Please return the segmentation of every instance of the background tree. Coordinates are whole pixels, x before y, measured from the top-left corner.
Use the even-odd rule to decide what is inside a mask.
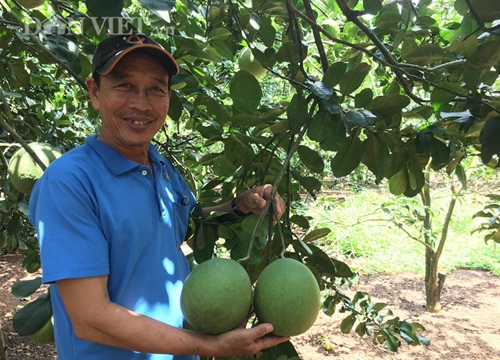
[[[424,206],[424,221],[429,226],[432,217],[428,180],[431,172],[444,172],[455,177],[463,187],[468,183],[463,163],[471,156],[479,156],[484,164],[495,167],[500,150],[497,140],[500,130],[498,79],[500,55],[500,3],[487,0],[395,1],[367,0],[295,1],[291,0],[217,1],[99,1],[55,0],[43,2],[0,0],[1,85],[0,136],[2,141],[1,222],[9,249],[24,249],[26,256],[24,266],[32,272],[39,268],[39,254],[35,236],[26,219],[28,197],[11,188],[6,172],[7,164],[15,149],[32,141],[45,141],[65,152],[83,142],[84,137],[99,130],[97,115],[91,108],[84,89],[84,80],[90,73],[90,59],[97,43],[109,33],[138,30],[154,37],[175,55],[182,72],[174,78],[169,117],[173,120],[156,139],[158,145],[185,174],[193,189],[204,203],[219,203],[257,184],[272,183],[287,201],[287,211],[276,227],[269,226],[265,214],[237,220],[226,214],[215,214],[205,222],[194,217],[189,235],[194,237],[194,257],[199,263],[211,257],[216,250],[226,252],[242,262],[254,280],[269,261],[285,253],[306,263],[315,274],[326,294],[324,310],[331,315],[338,306],[348,314],[340,327],[346,333],[355,327],[356,333],[373,335],[374,340],[396,351],[402,339],[413,345],[426,341],[417,334],[422,325],[378,316],[385,304],[370,305],[368,294],[359,293],[351,300],[338,290],[355,276],[346,264],[328,256],[315,242],[332,230],[311,228],[308,218],[293,212],[303,190],[314,197],[321,189],[324,176],[345,177],[364,166],[374,175],[377,183],[387,182],[393,195],[409,197],[420,195]],[[428,236],[426,243],[426,268],[427,310],[438,311],[440,293],[437,272],[441,243]],[[14,321],[19,334],[29,334],[41,328],[50,314],[50,297],[26,308]],[[38,280],[17,285],[14,292],[22,297],[39,287]],[[237,60],[247,49],[266,71],[256,71],[254,64]],[[292,357],[294,351],[285,345],[286,352]]]

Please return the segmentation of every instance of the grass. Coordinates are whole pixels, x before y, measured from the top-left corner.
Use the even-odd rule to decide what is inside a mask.
[[[311,216],[310,222],[313,228],[328,227],[333,231],[326,237],[316,241],[327,252],[365,274],[380,272],[391,274],[409,272],[425,276],[425,249],[423,245],[412,238],[406,233],[388,221],[390,216],[382,211],[382,203],[393,202],[392,210],[410,218],[406,209],[421,211],[420,198],[397,198],[384,189],[380,190],[367,189],[355,194],[345,194],[343,202],[325,193],[314,202],[308,202],[304,215]],[[500,245],[495,249],[492,241],[485,244],[483,238],[486,233],[471,233],[484,219],[472,218],[473,214],[483,209],[485,198],[471,191],[458,199],[452,216],[447,238],[439,264],[439,271],[447,273],[459,268],[487,270],[500,277]],[[435,214],[433,221],[433,229],[440,237],[442,224],[450,199],[449,191],[445,188],[433,190],[432,209]],[[419,233],[418,227],[422,221],[416,221],[417,227],[408,230],[410,234],[423,240]]]

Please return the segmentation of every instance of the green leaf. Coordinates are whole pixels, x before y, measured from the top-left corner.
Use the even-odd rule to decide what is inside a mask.
[[[308,114],[307,103],[306,99],[299,94],[297,92],[293,97],[290,103],[287,108],[287,115],[289,122],[289,126],[292,128],[299,126],[305,123]]]
[[[172,10],[175,6],[176,2],[176,0],[139,0],[142,5],[143,5],[150,10],[154,12],[163,11],[168,11]]]
[[[211,98],[208,98],[206,106],[207,106],[207,113],[211,119],[222,125],[224,125],[231,117],[231,115],[227,109],[222,105],[218,102]]]
[[[359,108],[363,108],[369,104],[372,101],[373,97],[373,91],[369,88],[365,88],[367,89],[364,89],[355,96],[355,107]]]
[[[461,34],[464,37],[471,35],[469,34],[473,34],[479,29],[479,25],[474,17],[469,13],[468,13],[464,15],[462,19],[460,28]]]
[[[348,63],[342,62],[336,62],[329,66],[323,77],[323,82],[333,87],[337,85],[343,77],[346,72]]]
[[[335,266],[336,270],[335,276],[338,277],[348,278],[352,278],[355,275],[347,264],[341,261],[331,258],[331,260]]]
[[[309,242],[314,241],[318,239],[322,238],[330,234],[331,230],[328,228],[319,228],[321,229],[316,229],[309,232],[303,237],[303,241],[305,242]]]
[[[369,111],[365,110],[360,110],[362,111],[347,111],[345,115],[346,120],[350,123],[361,127],[367,127],[373,125],[376,121],[377,119],[378,118]]]
[[[198,264],[201,264],[202,262],[212,258],[215,244],[216,240],[217,240],[215,232],[211,225],[208,224],[203,221],[200,221],[198,226],[196,227],[194,235],[194,242],[193,251],[195,259]]]
[[[406,51],[402,52],[402,58],[410,63],[419,65],[423,66],[431,64],[439,61],[444,59],[445,55],[443,49],[440,47],[442,46],[431,44],[414,47]]]
[[[224,27],[218,27],[211,30],[208,36],[208,39],[212,41],[224,41],[228,39],[232,34],[230,30]]]
[[[333,89],[329,84],[322,82],[318,81],[314,81],[316,82],[311,83],[310,87],[313,94],[322,99],[328,100],[332,95],[333,93]]]
[[[272,20],[268,17],[261,15],[262,26],[261,27],[259,31],[263,42],[267,47],[271,47],[274,45],[274,41],[276,36],[276,30],[273,26],[272,24]]]
[[[331,277],[337,276],[337,270],[331,258],[322,250],[318,247],[314,245],[309,243],[308,246],[313,253],[312,257],[316,263],[320,268],[321,273],[325,274]]]
[[[477,49],[479,44],[477,37],[473,36],[470,36],[464,39],[456,39],[448,46],[443,49],[448,50],[460,55],[467,57],[474,53]]]
[[[403,194],[407,197],[413,197],[417,195],[421,190],[425,183],[425,178],[422,170],[420,167],[416,158],[412,158],[405,166],[406,166],[408,177],[408,184],[406,190]]]
[[[307,47],[303,44],[300,45],[294,42],[285,42],[281,47],[276,54],[276,60],[280,63],[287,62],[293,64],[297,64],[301,62],[301,54],[303,59],[307,56]]]
[[[309,256],[312,256],[313,254],[312,250],[310,248],[305,242],[300,239],[298,239],[298,241],[303,249],[306,251]]]
[[[382,5],[381,0],[363,0],[363,7],[368,14],[376,15],[382,8]]]
[[[360,322],[356,327],[355,332],[361,337],[365,335],[367,330],[367,327],[365,322]]]
[[[340,327],[342,333],[346,334],[350,333],[350,332],[356,321],[356,316],[355,314],[351,314],[342,320]]]
[[[308,220],[305,216],[301,215],[294,215],[290,217],[290,222],[306,230],[310,228],[310,225]]]
[[[230,85],[230,96],[233,101],[233,105],[236,110],[241,113],[250,113],[256,110],[260,104],[262,96],[262,91],[258,80],[251,74],[246,71],[242,70],[236,73],[231,80]]]
[[[241,226],[243,231],[244,231],[250,235],[252,235],[255,229],[258,222],[259,216],[260,215],[253,214],[244,218],[241,222]],[[267,221],[262,221],[260,225],[256,230],[255,236],[258,237],[263,236],[267,236],[268,234],[268,226]]]
[[[467,176],[465,171],[462,165],[460,164],[459,163],[455,169],[455,173],[463,188],[466,189],[467,189]]]
[[[280,344],[274,347],[275,351],[276,359],[282,360],[286,359],[291,360],[300,360],[298,354],[293,345],[290,341],[286,341],[286,342]],[[271,357],[269,357],[269,360],[271,360]]]
[[[215,175],[220,176],[229,177],[233,175],[236,171],[236,166],[225,157],[223,156],[219,156],[214,160],[213,165],[213,170]]]
[[[104,17],[116,17],[120,16],[124,5],[124,0],[108,0],[104,1],[100,0],[86,0],[86,4],[88,11],[97,16]]]
[[[182,115],[183,107],[182,103],[177,94],[175,90],[174,90],[172,91],[171,92],[171,96],[169,105],[168,116],[172,119],[176,121],[178,121]]]
[[[363,143],[363,155],[361,160],[376,177],[376,182],[380,183],[385,176],[387,169],[389,165],[390,157],[389,148],[387,144],[383,141],[377,137],[368,134],[366,139]]]
[[[353,137],[349,143],[340,150],[337,153],[331,162],[331,168],[333,173],[335,177],[340,177],[348,175],[357,168],[361,160],[363,151],[361,142],[358,137]]]
[[[359,63],[354,66],[344,75],[340,81],[340,91],[343,95],[347,95],[353,92],[360,87],[371,68],[370,64],[363,63]]]
[[[316,191],[320,191],[322,186],[320,181],[317,179],[313,177],[300,177],[298,181],[299,181],[300,185],[306,189],[311,195],[315,196],[314,193]]]
[[[346,143],[347,136],[344,123],[338,115],[333,115],[329,112],[319,110],[315,115],[314,115],[307,132],[308,137],[312,140],[319,142],[321,149],[329,151],[339,151]]]
[[[448,164],[450,160],[450,150],[448,146],[441,141],[435,138],[433,138],[430,143],[428,150],[429,155],[433,158],[431,164],[433,169],[438,170],[442,168]]]
[[[401,345],[399,340],[390,333],[389,330],[385,329],[382,329],[382,333],[384,334],[385,340],[385,344],[387,348],[391,351],[396,352],[400,346]]]
[[[440,112],[442,107],[446,105],[451,101],[458,95],[464,95],[466,92],[466,90],[462,88],[460,84],[456,83],[444,82],[438,84],[440,88],[434,88],[431,93],[431,97],[430,98],[431,104],[436,112]]]
[[[500,20],[500,2],[496,1],[488,0],[471,0],[471,4],[475,12],[482,22],[486,22],[487,23],[492,22],[496,20]]]
[[[410,103],[410,99],[406,96],[398,94],[389,94],[375,97],[365,108],[370,111],[374,114],[378,116],[385,117],[389,117],[396,114],[400,113],[403,108],[407,107]]]
[[[305,146],[301,145],[296,149],[300,159],[305,166],[310,170],[315,173],[319,174],[323,172],[324,168],[324,162],[320,155],[315,151]]]
[[[255,116],[248,114],[238,114],[233,117],[230,120],[233,125],[238,127],[243,126],[256,126],[262,123],[262,119],[256,116]]]
[[[229,48],[223,41],[217,40],[213,40],[212,39],[211,44],[217,53],[223,58],[230,60],[233,58],[233,54],[231,50]]]
[[[471,55],[467,58],[467,62],[477,69],[486,69],[490,68],[495,65],[500,61],[500,40],[491,40],[493,41],[488,41],[478,46],[477,50]]]
[[[404,166],[395,174],[390,178],[389,183],[389,189],[392,194],[396,195],[400,195],[404,193],[407,187],[408,183],[407,169],[406,166]]]
[[[52,315],[52,309],[50,296],[46,294],[39,296],[35,301],[30,303],[16,313],[13,318],[13,327],[17,334],[21,336],[27,336],[33,334],[42,328],[50,319]]]
[[[399,13],[390,11],[392,12],[384,12],[377,16],[375,24],[378,29],[383,30],[388,32],[392,32],[396,33],[396,32],[400,31],[399,23],[402,21],[401,15]]]
[[[463,16],[464,15],[469,11],[469,8],[467,4],[466,0],[455,0],[454,7],[454,8],[458,13],[458,14]]]
[[[36,278],[29,280],[24,280],[18,281],[12,285],[12,286],[11,290],[13,295],[17,297],[22,298],[29,296],[35,292],[37,290],[38,290],[42,283],[41,279],[43,279],[40,277],[36,277]]]
[[[485,123],[480,133],[481,153],[481,159],[484,164],[488,164],[492,158],[495,154],[500,157],[500,142],[497,140],[500,139],[500,116],[496,116],[488,119]]]

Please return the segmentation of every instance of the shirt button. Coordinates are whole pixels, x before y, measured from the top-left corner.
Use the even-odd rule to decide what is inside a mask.
[[[146,176],[148,174],[147,170],[143,170],[142,173],[143,176]]]

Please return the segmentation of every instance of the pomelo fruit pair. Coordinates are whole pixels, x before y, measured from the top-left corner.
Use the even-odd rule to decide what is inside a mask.
[[[13,186],[19,191],[25,194],[30,194],[35,182],[42,176],[43,172],[42,168],[38,165],[28,152],[24,148],[20,148],[14,153],[9,162],[8,169],[9,178]],[[47,143],[34,142],[27,145],[36,153],[36,154],[43,163],[43,164],[47,166],[56,159],[61,156],[60,152]]]
[[[243,322],[248,314],[252,303],[252,296],[251,283],[246,271],[238,262],[229,259],[213,258],[196,266],[186,280],[181,295],[181,307],[188,324],[197,331],[214,334],[221,333],[233,329]],[[296,260],[288,258],[281,258],[273,262],[264,269],[257,280],[253,301],[257,319],[262,323],[271,323],[274,328],[273,333],[280,336],[293,336],[301,334],[308,330],[314,323],[317,317],[321,306],[319,286],[312,272],[302,263]]]

